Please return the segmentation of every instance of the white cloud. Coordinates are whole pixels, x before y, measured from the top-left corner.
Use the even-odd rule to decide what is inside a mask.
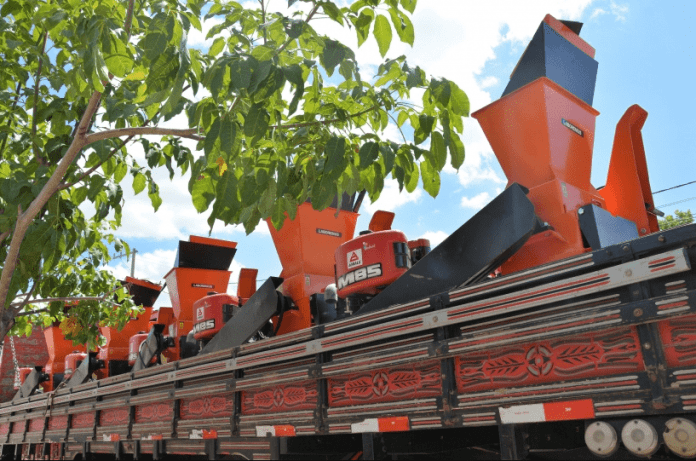
[[[610,5],[610,9],[616,20],[621,22],[625,22],[627,18],[627,14],[629,10],[628,5],[624,4],[625,5],[620,5],[611,0]]]
[[[438,245],[445,239],[450,235],[443,231],[429,231],[417,238],[422,238],[430,240],[431,248],[436,247]]]
[[[499,79],[493,76],[487,76],[481,81],[480,86],[480,87],[485,89],[486,88],[496,85],[499,81]]]
[[[461,206],[464,208],[468,208],[477,210],[481,209],[490,202],[492,198],[488,192],[482,192],[472,197],[462,197],[461,202]]]
[[[591,17],[591,19],[593,19],[602,15],[607,14],[607,11],[602,8],[597,8],[592,12]]]
[[[135,256],[135,270],[134,274],[136,278],[148,280],[156,283],[160,283],[166,273],[173,267],[176,256],[176,250],[170,250],[158,249],[152,252],[146,253],[137,252]],[[117,278],[121,279],[130,275],[132,260],[127,261],[122,258],[116,265],[107,267]]]
[[[412,193],[408,193],[405,189],[399,193],[398,182],[394,179],[386,179],[384,188],[379,198],[376,202],[372,203],[367,196],[363,205],[364,208],[370,215],[379,210],[389,211],[393,211],[397,208],[408,203],[418,203],[422,195],[422,189],[417,189]]]

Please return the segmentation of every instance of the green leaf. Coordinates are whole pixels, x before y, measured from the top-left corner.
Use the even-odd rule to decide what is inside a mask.
[[[370,27],[374,18],[374,14],[373,10],[366,8],[361,11],[359,16],[354,23],[358,40],[358,48],[368,39]]]
[[[260,45],[255,47],[252,51],[251,55],[260,62],[269,60],[275,55],[275,50],[272,48],[264,45]]]
[[[191,192],[194,206],[199,213],[207,210],[210,204],[215,197],[215,189],[211,177],[205,176],[194,180]]]
[[[245,89],[249,87],[251,81],[252,69],[249,60],[239,59],[230,63],[230,76],[232,85],[238,90]]]
[[[261,196],[258,207],[259,211],[263,217],[269,216],[272,211],[276,196],[276,185],[275,181],[271,180]]]
[[[433,165],[439,170],[443,168],[446,163],[447,155],[447,151],[443,137],[441,133],[436,131],[431,133],[431,145],[430,150],[432,154],[433,159],[437,162],[437,165]]]
[[[295,64],[282,69],[286,80],[287,80],[296,86],[296,90],[292,100],[291,101],[288,108],[288,115],[292,115],[296,110],[299,103],[304,93],[304,80],[302,72],[302,69],[299,65]]]
[[[416,7],[417,0],[400,0],[400,3],[402,7],[410,13],[413,14],[414,11]]]
[[[236,138],[237,137],[236,124],[230,117],[225,117],[222,121],[220,129],[220,136],[221,146],[220,144],[221,151],[225,153],[229,156],[231,156],[233,152]]]
[[[464,160],[465,156],[465,149],[464,145],[457,134],[453,132],[450,132],[450,139],[449,150],[451,159],[451,163],[452,167],[458,170],[462,164]]]
[[[85,187],[80,187],[72,189],[71,194],[71,198],[75,205],[79,205],[80,204],[86,199],[87,195],[87,188]]]
[[[252,138],[253,137],[259,137],[264,136],[268,128],[270,117],[269,113],[266,110],[263,103],[253,104],[245,118],[244,131],[245,136]]]
[[[394,27],[401,42],[407,43],[413,46],[414,40],[414,28],[412,23],[408,17],[396,8],[391,7],[389,11]]]
[[[371,164],[377,159],[379,155],[380,147],[376,142],[367,142],[361,146],[359,151],[360,163],[360,168],[366,168]]]
[[[136,195],[140,193],[145,188],[146,182],[146,178],[143,174],[139,173],[136,173],[133,180],[133,186],[134,192]]]
[[[426,161],[420,162],[420,170],[422,178],[423,187],[432,197],[436,197],[438,195],[440,187],[440,177],[438,171],[430,165],[430,162]]]
[[[206,135],[204,145],[204,152],[207,158],[210,155],[214,148],[215,143],[220,135],[220,119],[216,117]]]
[[[470,106],[468,97],[464,91],[454,84],[450,82],[450,86],[452,87],[450,102],[453,113],[457,115],[468,117],[469,115]]]
[[[403,126],[403,125],[408,118],[409,116],[407,112],[405,111],[400,111],[397,120],[397,124],[399,127]]]
[[[419,175],[419,171],[417,167],[415,167],[411,170],[405,172],[404,184],[406,189],[408,193],[412,193],[416,188],[418,184]],[[427,163],[426,161],[422,163]]]
[[[105,62],[108,69],[113,75],[117,77],[122,78],[129,74],[132,70],[134,66],[134,61],[130,56],[126,55],[110,55],[105,58]]]
[[[430,85],[430,89],[433,95],[442,106],[447,107],[449,103],[451,94],[451,86],[449,81],[445,79],[432,79]]]
[[[334,69],[345,57],[345,50],[342,44],[334,40],[326,39],[322,55],[322,59],[323,65],[326,70],[328,77],[332,76]]]
[[[423,114],[419,116],[419,128],[426,136],[431,133],[435,119],[435,117],[428,115]]]
[[[208,55],[211,56],[217,56],[224,48],[225,44],[225,40],[223,37],[219,37],[215,39],[213,43],[210,47],[208,51]]]
[[[140,43],[140,47],[145,51],[145,55],[148,60],[153,61],[165,50],[168,44],[168,40],[167,36],[159,32],[151,32],[153,33],[148,33]]]
[[[305,22],[301,20],[290,20],[285,26],[285,31],[290,39],[295,39],[299,37],[302,33],[304,29]]]
[[[324,1],[320,3],[323,8],[324,13],[328,15],[331,19],[343,25],[342,16],[340,9],[333,3],[329,1]]]
[[[150,199],[155,212],[157,212],[158,209],[162,203],[162,200],[158,192],[153,192],[155,193],[149,193],[148,195]]]
[[[324,151],[326,158],[326,162],[324,168],[324,173],[338,170],[342,170],[342,166],[345,154],[345,139],[342,137],[332,136],[326,144]]]
[[[376,16],[373,32],[376,39],[381,56],[384,57],[389,49],[392,38],[392,33],[390,24],[386,17],[380,14]]]
[[[114,180],[117,184],[120,183],[127,173],[128,168],[125,162],[118,162],[114,171]]]

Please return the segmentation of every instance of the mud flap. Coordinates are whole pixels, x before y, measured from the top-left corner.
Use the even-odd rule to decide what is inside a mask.
[[[539,228],[540,223],[534,212],[534,206],[526,196],[527,190],[515,182],[481,210],[394,282],[363,306],[356,314],[362,314],[376,311],[397,304],[401,304],[433,296],[460,286],[471,284],[484,278],[514,254]]]
[[[223,350],[238,346],[244,343],[261,329],[272,316],[277,312],[280,293],[276,291],[284,279],[275,277],[270,277],[223,327],[202,350],[199,355]]]

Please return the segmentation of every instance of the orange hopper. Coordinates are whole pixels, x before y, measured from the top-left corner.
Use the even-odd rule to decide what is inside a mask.
[[[325,255],[333,255],[338,247],[353,237],[358,215],[350,206],[345,206],[345,202],[353,202],[343,199],[344,204],[336,217],[336,208],[328,208],[322,211],[315,211],[310,203],[304,203],[299,206],[294,220],[286,219],[281,230],[276,230],[269,219],[268,226],[283,267],[281,276],[284,280],[280,289],[283,294],[290,297],[298,308],[284,313],[278,335],[310,327],[312,323],[310,308],[310,296],[324,291],[326,286],[335,282],[334,261]]]
[[[164,278],[166,282],[176,320],[173,329],[174,337],[179,338],[187,335],[193,329],[193,302],[205,296],[211,291],[226,293],[231,273],[228,269],[236,252],[236,242],[195,236],[190,236],[189,242],[180,241],[175,265]]]
[[[536,214],[546,226],[543,231],[533,236],[520,250],[501,266],[502,273],[506,274],[572,256],[637,237],[636,223],[643,234],[657,227],[646,215],[652,204],[640,131],[644,118],[638,109],[631,108],[619,126],[606,190],[598,191],[590,182],[596,116],[600,114],[592,106],[597,67],[593,48],[578,36],[582,24],[558,20],[547,15],[514,71],[502,97],[471,115],[477,119],[490,143],[510,184],[517,182],[529,189],[528,197],[534,205]],[[628,194],[636,196],[636,200],[629,200]]]
[[[535,206],[536,214],[553,228],[531,238],[529,242],[501,267],[504,274],[582,253],[585,249],[578,221],[578,208],[590,203],[604,208],[604,200],[590,182],[590,174],[595,125],[596,110],[548,78],[542,77],[476,112],[472,116],[478,120],[501,164],[510,184],[516,182],[530,189],[528,197]]]

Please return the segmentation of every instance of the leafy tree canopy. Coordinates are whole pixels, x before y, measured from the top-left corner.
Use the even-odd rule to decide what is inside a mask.
[[[665,218],[658,221],[660,229],[665,230],[673,228],[679,226],[689,224],[694,222],[694,216],[690,210],[683,212],[675,209],[675,214],[665,216]]]
[[[248,233],[267,217],[277,227],[308,197],[316,209],[328,207],[335,196],[364,190],[376,201],[389,175],[410,193],[420,184],[433,197],[440,191],[440,172],[448,161],[458,170],[465,157],[460,137],[470,104],[464,91],[445,78],[429,78],[420,68],[409,66],[403,56],[383,61],[371,81],[362,80],[353,50],[341,42],[315,32],[314,20],[322,18],[355,32],[359,45],[374,39],[384,58],[395,39],[413,45],[414,31],[410,18],[417,0],[359,0],[344,8],[331,1],[288,0],[289,15],[267,11],[267,0],[261,0],[251,8],[234,1],[116,0],[6,0],[0,9],[0,156],[0,340],[14,324],[14,332],[29,331],[31,322],[63,320],[68,336],[80,341],[94,340],[98,324],[114,325],[127,320],[132,305],[127,301],[114,311],[112,297],[127,298],[124,290],[103,267],[109,260],[110,244],[119,252],[129,247],[113,235],[122,221],[123,185],[148,194],[155,211],[163,201],[151,172],[166,167],[170,175],[191,173],[189,188],[196,210],[208,213],[208,223],[243,224]],[[216,23],[207,34],[211,44],[205,52],[188,46],[186,36],[213,17]],[[413,128],[413,139],[387,140],[382,133],[390,121]],[[139,164],[127,149],[138,142],[146,152],[146,164]],[[161,124],[183,113],[189,124],[172,129]],[[64,301],[85,298],[64,314]],[[198,141],[193,151],[181,144],[182,137]],[[162,136],[156,142],[140,137],[145,134]],[[417,89],[419,100],[413,105],[410,92]]]

